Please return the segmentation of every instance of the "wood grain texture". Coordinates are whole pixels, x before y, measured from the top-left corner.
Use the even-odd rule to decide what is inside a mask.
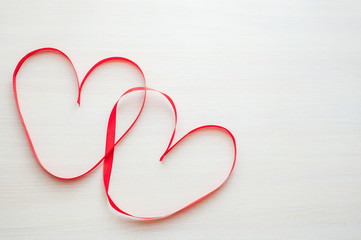
[[[0,239],[329,239],[361,239],[361,1],[144,1],[15,1],[0,1],[0,140]],[[166,92],[174,99],[179,111],[178,139],[189,130],[201,124],[221,124],[233,131],[237,140],[239,153],[238,162],[230,181],[216,194],[186,211],[164,220],[154,221],[137,221],[120,216],[110,209],[104,195],[101,169],[76,182],[64,182],[48,176],[36,163],[17,113],[12,90],[12,73],[18,61],[28,52],[41,47],[56,47],[70,55],[81,77],[98,60],[111,56],[124,56],[136,61],[143,69],[151,87]],[[19,75],[20,100],[40,155],[49,168],[60,173],[76,173],[88,167],[104,151],[105,123],[113,101],[128,88],[140,84],[139,74],[130,65],[112,63],[96,71],[87,84],[81,109],[76,106],[76,85],[73,73],[64,59],[52,54],[41,54],[25,64]],[[182,145],[161,164],[156,161],[168,138],[172,120],[169,107],[159,96],[152,95],[141,121],[116,151],[116,160],[111,192],[119,205],[130,212],[150,215],[165,213],[180,206],[220,181],[230,163],[230,147],[225,136],[216,132],[203,132]],[[120,111],[119,134],[130,119],[139,99],[135,96],[125,101]]]

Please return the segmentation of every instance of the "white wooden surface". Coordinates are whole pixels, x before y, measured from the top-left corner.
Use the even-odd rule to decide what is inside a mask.
[[[361,1],[95,1],[17,1],[0,1],[0,111],[0,239],[339,239],[361,239]],[[37,164],[29,146],[14,103],[12,88],[12,73],[18,61],[29,51],[46,46],[59,48],[70,55],[81,77],[99,59],[114,55],[128,57],[135,61],[143,68],[150,86],[168,93],[176,102],[180,117],[176,139],[200,124],[221,124],[233,131],[238,143],[239,157],[234,173],[227,184],[216,194],[184,212],[160,221],[139,221],[120,216],[109,207],[104,194],[101,169],[78,181],[66,182],[50,177]],[[35,145],[46,167],[58,174],[77,174],[100,158],[104,148],[106,119],[116,98],[128,88],[140,85],[139,73],[128,64],[112,63],[93,73],[84,89],[81,109],[76,106],[76,82],[70,66],[63,58],[53,54],[40,54],[25,64],[19,75],[19,99]],[[157,160],[169,137],[172,118],[169,107],[161,97],[152,94],[139,123],[116,151],[111,193],[118,204],[130,213],[149,215],[168,213],[219,183],[230,165],[232,151],[228,139],[218,132],[203,132],[192,137],[160,164]],[[123,101],[120,110],[119,133],[133,115],[139,101],[136,94]]]

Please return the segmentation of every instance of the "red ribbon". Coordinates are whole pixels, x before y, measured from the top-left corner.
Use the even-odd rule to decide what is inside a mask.
[[[232,133],[226,128],[216,125],[206,125],[198,127],[190,131],[173,144],[177,122],[177,112],[176,107],[172,99],[166,94],[162,92],[146,87],[146,82],[144,74],[140,67],[134,61],[121,57],[114,57],[106,58],[98,62],[87,72],[80,85],[79,84],[79,79],[75,68],[72,62],[68,56],[60,50],[53,48],[40,48],[27,54],[20,60],[15,69],[13,76],[13,87],[15,99],[20,118],[23,125],[32,150],[38,162],[45,171],[54,177],[66,180],[76,179],[86,175],[91,172],[96,168],[104,161],[103,166],[103,178],[106,195],[111,206],[117,211],[128,216],[140,219],[155,219],[167,217],[180,211],[202,200],[214,192],[224,184],[231,174],[234,168],[236,160],[236,142]],[[86,80],[93,71],[99,66],[104,63],[115,60],[128,62],[135,66],[141,73],[143,79],[144,85],[143,87],[137,87],[127,90],[116,102],[109,117],[107,132],[105,154],[95,165],[84,173],[73,177],[65,178],[54,174],[45,168],[38,157],[25,124],[20,108],[18,100],[16,84],[16,77],[22,65],[28,58],[37,53],[46,51],[51,51],[62,55],[69,61],[74,70],[78,84],[78,97],[77,101],[80,107],[81,91]],[[189,135],[201,129],[217,129],[226,132],[232,140],[234,148],[234,155],[232,167],[223,182],[206,194],[183,207],[166,215],[160,216],[148,217],[136,216],[128,213],[120,209],[113,201],[109,193],[109,185],[111,176],[112,166],[114,155],[114,149],[123,138],[135,124],[143,110],[146,98],[146,91],[153,91],[158,93],[165,97],[170,104],[173,110],[175,120],[172,134],[168,146],[160,158],[160,161],[180,142],[186,138]],[[115,142],[116,120],[116,112],[119,101],[126,95],[136,91],[143,91],[144,93],[143,101],[139,111],[136,117],[129,127],[119,139]]]

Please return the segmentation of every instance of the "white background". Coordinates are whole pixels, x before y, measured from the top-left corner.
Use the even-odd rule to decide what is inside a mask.
[[[361,5],[360,1],[192,1],[0,1],[0,140],[0,239],[344,239],[361,239]],[[228,127],[236,136],[239,154],[234,172],[228,182],[215,194],[191,208],[163,220],[153,221],[134,220],[117,213],[109,207],[104,192],[101,167],[82,179],[74,181],[57,180],[41,169],[31,150],[17,111],[12,90],[12,73],[18,61],[28,52],[41,47],[55,47],[67,53],[74,63],[81,79],[93,64],[105,57],[118,56],[128,57],[138,63],[144,71],[150,87],[166,92],[174,99],[179,111],[178,139],[191,129],[204,124],[218,124]],[[82,93],[82,108],[76,106],[77,90],[75,76],[68,62],[58,54],[44,53],[31,58],[20,71],[18,81],[19,100],[36,149],[45,166],[54,173],[65,176],[81,173],[101,158],[104,150],[107,118],[116,99],[128,88],[142,85],[139,72],[129,64],[112,62],[96,70],[87,81]],[[156,94],[150,94],[142,117],[116,151],[110,192],[116,203],[126,211],[143,216],[152,216],[166,214],[186,204],[222,181],[232,162],[232,147],[228,137],[217,131],[203,131],[191,137],[166,157],[162,164],[158,160],[168,141],[173,120],[171,110],[165,100]],[[118,135],[123,131],[138,108],[141,95],[133,94],[119,105]]]

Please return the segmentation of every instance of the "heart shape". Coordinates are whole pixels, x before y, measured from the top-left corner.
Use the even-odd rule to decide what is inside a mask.
[[[227,180],[231,174],[234,168],[236,160],[236,142],[234,136],[228,129],[218,125],[206,125],[198,127],[190,131],[173,144],[177,122],[177,112],[176,107],[172,99],[165,93],[146,87],[146,83],[144,74],[139,66],[129,59],[121,57],[113,57],[104,59],[95,64],[87,73],[83,79],[80,85],[77,74],[76,77],[78,84],[78,97],[77,102],[80,106],[80,101],[82,88],[85,81],[94,70],[100,65],[106,62],[114,60],[119,60],[128,62],[134,65],[141,72],[144,83],[144,87],[136,87],[128,90],[116,101],[110,114],[107,128],[106,147],[104,156],[90,169],[84,173],[81,174],[74,177],[61,177],[54,174],[47,170],[41,162],[35,150],[29,133],[26,127],[24,119],[21,113],[17,94],[16,83],[16,77],[23,63],[31,56],[39,52],[48,51],[52,51],[60,54],[66,58],[70,62],[75,73],[76,71],[74,66],[70,59],[66,54],[59,50],[54,48],[42,48],[33,51],[24,56],[17,65],[13,75],[13,86],[15,99],[19,114],[23,125],[32,150],[38,162],[46,172],[55,177],[67,180],[79,178],[91,172],[104,161],[103,168],[103,179],[107,197],[110,204],[115,210],[127,216],[142,219],[157,219],[166,217],[174,214],[184,209],[189,207],[207,197],[221,187]],[[174,115],[174,126],[170,140],[166,149],[160,158],[161,162],[167,154],[190,135],[202,129],[218,129],[227,133],[233,142],[234,152],[233,164],[224,180],[216,187],[201,197],[191,202],[185,206],[169,214],[161,216],[149,217],[135,216],[124,211],[117,206],[112,199],[109,193],[109,185],[111,176],[114,154],[114,149],[117,145],[135,124],[143,110],[146,98],[146,91],[153,91],[158,93],[165,97],[172,107]],[[118,103],[125,96],[135,91],[140,91],[144,92],[143,102],[135,119],[117,141],[115,141],[116,119]]]
[[[122,57],[111,57],[103,59],[99,61],[88,70],[80,84],[77,72],[72,62],[68,56],[63,52],[57,49],[53,48],[41,48],[31,52],[27,54],[20,60],[15,69],[13,76],[13,87],[15,99],[19,114],[32,150],[37,161],[46,172],[55,177],[62,179],[74,179],[79,178],[91,172],[101,164],[105,157],[105,155],[100,158],[95,165],[88,170],[80,174],[75,176],[69,177],[60,176],[48,170],[40,160],[35,148],[29,132],[26,126],[24,118],[22,114],[18,98],[17,89],[17,75],[22,66],[27,59],[36,54],[44,52],[53,52],[62,56],[70,63],[72,68],[74,71],[76,78],[78,90],[77,102],[80,107],[81,99],[81,95],[84,84],[89,77],[93,71],[102,65],[108,62],[115,61],[125,62],[129,63],[137,68],[141,74],[144,85],[144,87],[146,83],[143,71],[141,69],[136,63],[129,59]],[[135,119],[133,124],[139,116],[143,108],[145,99],[145,93],[144,95],[143,102]],[[132,127],[129,127],[128,131]]]
[[[141,219],[152,220],[161,218],[165,218],[193,205],[198,202],[210,195],[218,189],[227,181],[233,170],[236,162],[236,154],[237,152],[235,139],[233,135],[227,128],[217,125],[204,125],[196,128],[190,131],[173,144],[174,138],[176,131],[177,121],[178,117],[176,107],[172,99],[166,94],[157,90],[146,87],[137,87],[128,90],[122,95],[118,101],[114,106],[110,115],[108,125],[106,145],[106,152],[108,153],[104,161],[103,170],[103,178],[106,192],[108,200],[111,206],[117,211],[127,216]],[[136,91],[153,91],[158,93],[165,97],[170,104],[172,108],[174,115],[174,125],[171,137],[166,149],[160,158],[160,161],[163,161],[164,157],[181,142],[185,140],[188,136],[200,130],[205,129],[218,129],[223,131],[227,133],[231,139],[233,143],[234,149],[234,156],[232,165],[225,179],[216,187],[201,197],[191,202],[185,206],[171,213],[162,216],[148,217],[136,216],[128,213],[118,207],[114,202],[111,197],[109,193],[109,188],[112,169],[114,154],[114,146],[118,144],[125,135],[125,134],[119,139],[115,142],[115,135],[117,114],[117,105],[120,99],[130,93],[134,92]]]

